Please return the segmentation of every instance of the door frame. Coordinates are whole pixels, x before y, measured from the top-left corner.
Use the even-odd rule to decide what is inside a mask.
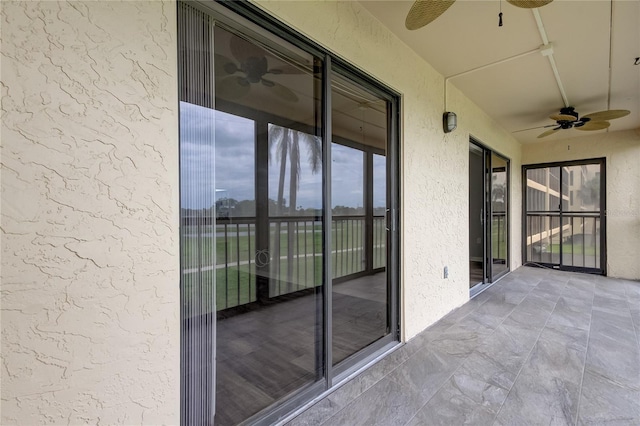
[[[482,151],[483,165],[483,213],[481,213],[483,218],[483,230],[482,234],[483,238],[483,281],[470,288],[470,297],[474,297],[483,291],[495,282],[510,272],[511,249],[509,244],[511,237],[510,231],[511,227],[511,217],[510,213],[511,195],[510,185],[511,181],[510,173],[511,169],[511,162],[510,158],[493,149],[482,143],[477,139],[470,135],[469,142],[469,146],[474,145]],[[506,213],[507,244],[506,247],[506,269],[495,277],[493,273],[492,221],[493,215],[492,196],[492,155],[498,156],[505,160],[506,164],[506,188],[505,195],[507,200]],[[469,263],[471,261],[469,252]]]
[[[546,267],[558,270],[602,275],[607,276],[607,254],[606,191],[606,157],[598,157],[598,158],[530,164],[522,165],[522,265]],[[578,165],[600,164],[600,216],[596,216],[600,218],[600,268],[589,268],[563,265],[563,254],[561,249],[559,255],[559,264],[527,261],[527,245],[526,247],[527,231],[527,170],[554,167],[577,166]],[[558,216],[560,221],[560,237],[562,241],[562,225],[563,213],[562,204],[561,202]],[[560,189],[562,190],[562,173],[560,173],[559,180]]]

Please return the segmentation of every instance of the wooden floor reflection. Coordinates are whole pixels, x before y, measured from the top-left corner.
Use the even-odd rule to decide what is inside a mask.
[[[217,321],[216,416],[216,425],[232,425],[241,421],[306,385],[322,379],[323,366],[317,354],[322,352],[322,318],[317,310],[323,308],[317,299],[322,295],[310,294]],[[334,344],[333,355],[335,359],[342,360],[387,334],[386,273],[382,272],[373,275],[362,277],[335,285],[333,293],[333,324]]]

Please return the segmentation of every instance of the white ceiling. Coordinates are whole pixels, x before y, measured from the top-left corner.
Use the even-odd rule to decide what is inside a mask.
[[[553,45],[553,57],[570,106],[574,106],[580,116],[607,109],[624,109],[632,111],[628,116],[612,120],[610,129],[587,132],[574,129],[561,130],[542,140],[536,137],[546,129],[520,130],[554,124],[547,116],[557,113],[565,105],[549,60],[536,50],[544,43],[533,10],[518,8],[504,1],[458,0],[441,16],[421,29],[410,31],[405,28],[404,21],[413,1],[361,1],[364,7],[444,76],[495,120],[523,143],[575,137],[589,134],[640,128],[640,65],[634,65],[635,58],[640,56],[640,0],[557,0],[537,10],[549,42]],[[497,26],[500,7],[503,13],[503,27]]]

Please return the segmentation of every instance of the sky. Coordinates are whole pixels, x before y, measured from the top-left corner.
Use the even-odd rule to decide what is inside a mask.
[[[180,102],[181,207],[195,209],[212,207],[216,199],[231,198],[238,200],[253,200],[255,180],[255,133],[253,121],[245,118],[187,103]],[[363,203],[363,152],[342,145],[332,144],[332,206],[362,207]],[[296,203],[298,207],[322,209],[322,171],[312,172],[308,159],[310,151],[305,143],[300,143],[301,172]],[[385,206],[385,157],[374,155],[374,207]],[[269,166],[269,198],[277,200],[280,166],[274,145],[271,150],[271,160]],[[289,176],[290,170],[287,164],[284,195],[288,200]]]

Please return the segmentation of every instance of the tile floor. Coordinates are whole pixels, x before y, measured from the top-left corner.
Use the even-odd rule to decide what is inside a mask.
[[[466,304],[451,313],[290,421],[286,425],[568,425],[640,425],[640,282],[527,267],[522,267],[510,274]]]

